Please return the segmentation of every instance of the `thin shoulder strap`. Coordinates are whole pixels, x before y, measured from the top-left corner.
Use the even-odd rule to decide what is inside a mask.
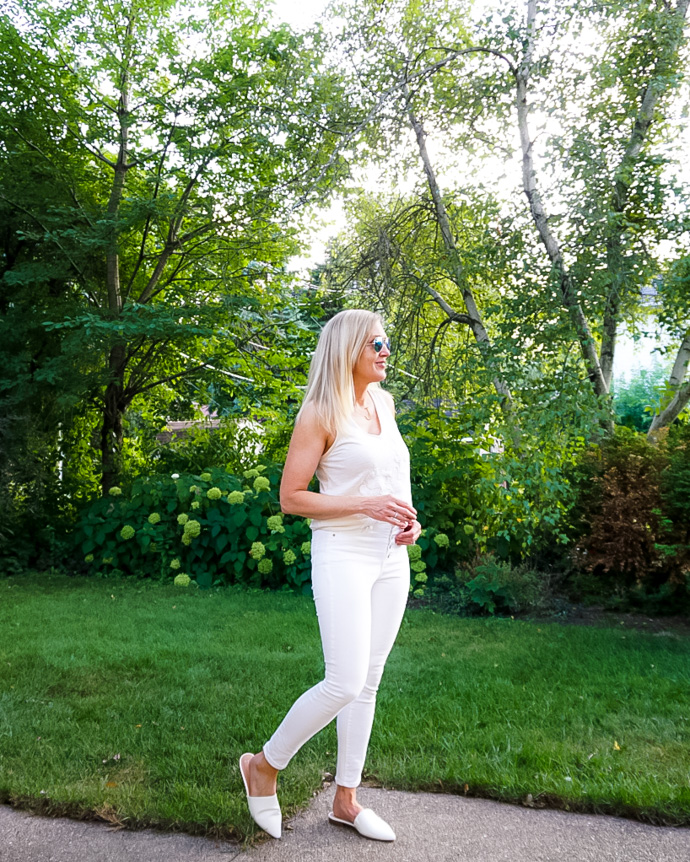
[[[383,423],[389,424],[389,420],[392,419],[388,403],[383,394],[382,390],[378,387],[371,387],[370,392],[375,403],[380,422]]]

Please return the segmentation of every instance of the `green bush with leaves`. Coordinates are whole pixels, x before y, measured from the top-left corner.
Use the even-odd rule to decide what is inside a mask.
[[[476,614],[514,613],[532,610],[538,606],[544,591],[543,578],[525,566],[514,567],[509,562],[497,560],[491,556],[485,556],[476,561],[473,566],[457,571],[456,578],[464,593],[465,603],[468,612]]]
[[[260,465],[238,477],[215,467],[197,474],[177,474],[139,478],[126,493],[119,488],[112,488],[109,496],[95,501],[81,513],[75,532],[76,542],[85,562],[94,572],[105,573],[116,571],[138,576],[175,579],[187,574],[201,587],[237,583],[270,588],[286,587],[304,592],[310,590],[310,531],[307,520],[282,517],[277,498],[280,473],[276,466]]]
[[[690,425],[673,424],[670,428],[661,448],[666,457],[666,464],[661,476],[661,493],[664,512],[671,521],[678,537],[678,541],[686,545],[690,543]]]
[[[422,603],[442,612],[463,616],[522,614],[553,609],[559,605],[554,592],[553,576],[544,572],[538,572],[523,564],[515,566],[490,554],[480,556],[471,563],[461,565],[455,572],[437,575],[423,592],[413,591],[415,598],[420,599]]]
[[[545,552],[551,553],[555,544],[564,547],[569,543],[570,511],[576,499],[576,490],[567,478],[566,469],[576,462],[585,444],[584,436],[552,432],[549,438],[523,433],[518,448],[508,444],[501,446],[495,437],[482,430],[478,433],[473,415],[447,415],[439,411],[419,408],[399,415],[398,424],[410,450],[414,502],[427,533],[420,541],[429,570],[436,572],[449,572],[459,563],[474,561],[478,555],[492,554],[516,564]],[[435,538],[441,532],[449,542],[440,546]]]
[[[267,460],[253,469],[238,472],[236,462],[227,467],[136,478],[125,493],[116,487],[108,498],[95,501],[81,514],[76,531],[81,554],[96,572],[119,571],[149,577],[172,577],[188,573],[202,586],[218,583],[245,583],[261,587],[309,590],[311,534],[306,520],[281,516],[277,495],[281,467]],[[420,408],[401,414],[397,420],[411,452],[413,499],[424,528],[416,548],[410,549],[413,596],[422,598],[433,581],[490,554],[515,565],[558,542],[567,542],[566,532],[573,492],[563,473],[563,465],[573,459],[583,438],[564,441],[554,437],[547,445],[523,436],[521,451],[497,451],[496,440],[484,431],[477,433],[471,416],[448,416],[439,411]],[[197,458],[196,441],[189,441],[190,452]]]

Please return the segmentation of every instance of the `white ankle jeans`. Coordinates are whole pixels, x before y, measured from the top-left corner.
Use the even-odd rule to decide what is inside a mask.
[[[267,762],[278,770],[283,770],[302,745],[337,716],[338,749],[336,783],[345,787],[357,787],[360,782],[373,722],[377,692],[386,661],[399,630],[409,590],[409,565],[406,547],[393,542],[397,529],[383,522],[376,522],[357,531],[315,530],[312,539],[312,584],[325,661],[325,679],[300,696],[263,749]]]

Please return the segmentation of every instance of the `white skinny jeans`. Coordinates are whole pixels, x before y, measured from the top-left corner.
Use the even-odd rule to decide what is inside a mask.
[[[268,763],[278,770],[283,770],[302,745],[337,716],[338,749],[336,779],[337,785],[353,788],[359,786],[373,722],[377,692],[386,661],[399,630],[409,590],[409,563],[406,547],[393,542],[397,529],[382,521],[355,531],[315,530],[312,539],[312,585],[325,661],[325,678],[298,698],[263,750]]]

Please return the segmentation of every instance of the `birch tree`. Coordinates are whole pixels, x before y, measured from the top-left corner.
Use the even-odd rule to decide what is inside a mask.
[[[666,232],[675,230],[668,203],[674,192],[665,163],[673,160],[678,139],[667,120],[677,99],[687,51],[687,1],[595,5],[528,2],[523,6],[506,6],[483,13],[456,4],[378,3],[353,12],[345,40],[358,46],[350,54],[365,92],[377,95],[369,101],[378,123],[377,153],[410,151],[409,144],[395,151],[392,140],[401,139],[403,120],[412,127],[414,147],[434,205],[447,253],[449,278],[462,284],[462,266],[444,215],[444,199],[452,189],[443,190],[438,174],[450,175],[448,161],[465,184],[473,183],[468,164],[478,171],[488,158],[505,180],[499,191],[514,214],[526,214],[548,270],[542,287],[544,297],[557,296],[570,327],[565,333],[545,300],[543,317],[553,319],[554,329],[542,328],[540,338],[559,337],[564,357],[576,343],[582,369],[594,396],[604,405],[608,402],[617,336],[622,322],[638,314],[641,289],[664,269],[656,248]],[[471,327],[478,344],[491,345],[492,321],[482,314],[474,296],[464,293],[464,310],[451,309],[451,320]],[[511,164],[520,163],[519,184],[512,182]],[[508,319],[513,297],[507,296],[501,313]],[[430,154],[430,141],[443,167],[441,172]],[[614,419],[609,405],[607,424],[611,430]]]

